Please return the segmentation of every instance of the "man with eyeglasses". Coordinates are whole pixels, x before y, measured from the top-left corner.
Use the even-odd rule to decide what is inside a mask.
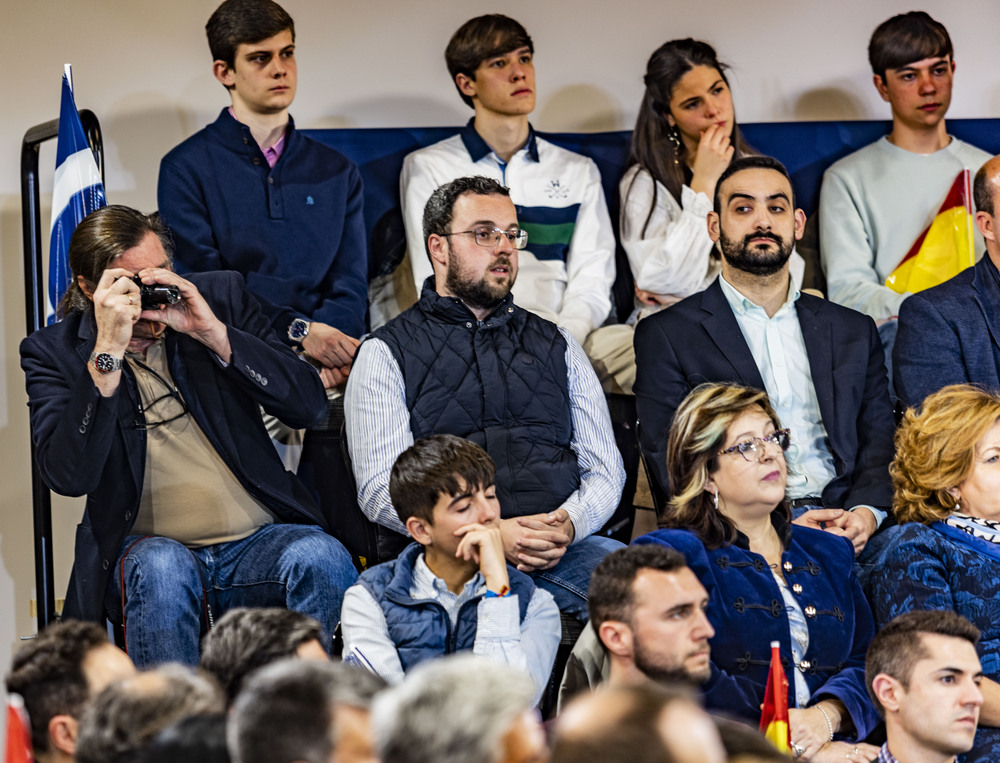
[[[708,222],[709,233],[722,255],[722,275],[707,289],[644,321],[636,329],[637,380],[635,387],[640,425],[640,443],[662,487],[666,487],[666,437],[676,408],[691,389],[701,382],[734,382],[765,390],[782,423],[790,429],[788,493],[799,521],[849,537],[859,555],[891,506],[892,492],[888,469],[893,453],[893,421],[881,344],[873,320],[855,311],[798,291],[789,277],[788,258],[804,227],[804,213],[794,207],[793,191],[786,169],[773,158],[756,156],[736,160],[720,178]],[[741,453],[750,461],[757,456],[749,447]]]
[[[389,475],[396,457],[420,438],[436,434],[454,434],[480,444],[496,462],[496,485],[502,519],[500,525],[507,560],[552,594],[561,609],[585,621],[587,583],[594,566],[619,543],[591,535],[602,527],[619,503],[625,473],[613,438],[607,405],[592,367],[572,333],[515,304],[510,293],[518,272],[519,250],[527,241],[507,189],[491,178],[473,177],[454,180],[437,189],[426,204],[423,219],[425,247],[434,269],[417,304],[372,334],[360,347],[346,393],[347,435],[362,509],[369,519],[400,534],[407,533],[389,499]]]
[[[521,224],[533,241],[521,253],[522,277],[513,293],[519,305],[567,329],[586,350],[607,392],[630,392],[635,373],[630,328],[619,324],[603,325],[612,311],[611,288],[615,278],[615,241],[598,168],[592,159],[565,149],[539,136],[528,121],[536,103],[533,41],[524,27],[516,20],[500,14],[488,14],[468,20],[451,36],[444,57],[453,86],[474,115],[458,134],[407,155],[400,177],[400,192],[410,264],[418,298],[427,278],[433,275],[431,264],[425,256],[421,219],[425,205],[435,189],[454,178],[479,175],[493,178],[510,189]]]
[[[348,552],[325,529],[325,520],[301,482],[284,468],[264,429],[260,408],[293,426],[309,426],[323,413],[325,398],[319,374],[280,341],[239,275],[231,272],[196,274],[185,280],[172,271],[170,234],[157,218],[120,205],[94,211],[77,226],[68,249],[74,282],[60,304],[61,322],[27,336],[21,346],[37,461],[46,485],[64,495],[88,495],[84,516],[77,530],[74,567],[62,617],[104,622],[106,617],[123,624],[127,651],[139,668],[170,661],[198,664],[200,635],[225,611],[235,606],[284,606],[311,616],[323,624],[327,646],[338,621],[344,592],[357,577]],[[176,289],[176,303],[157,306],[148,305],[134,276],[145,286],[166,285]]]

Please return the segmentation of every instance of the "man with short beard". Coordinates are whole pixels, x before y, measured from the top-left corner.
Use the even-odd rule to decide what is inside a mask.
[[[635,386],[640,423],[641,445],[661,484],[666,486],[666,439],[676,408],[692,388],[703,382],[730,382],[765,389],[784,426],[790,429],[788,494],[799,522],[849,537],[859,554],[891,505],[892,493],[887,467],[892,457],[893,421],[882,348],[874,322],[863,314],[798,291],[789,278],[788,258],[804,227],[805,213],[795,208],[791,181],[783,165],[768,156],[749,156],[733,162],[717,183],[713,210],[708,216],[708,231],[723,255],[721,276],[707,289],[640,323],[636,332],[637,378]]]
[[[369,519],[399,534],[407,532],[389,498],[389,475],[396,458],[419,438],[450,433],[480,444],[496,463],[496,485],[501,514],[500,526],[506,560],[552,594],[562,611],[586,620],[586,590],[590,574],[602,557],[621,544],[592,534],[605,524],[620,500],[625,471],[611,431],[609,412],[595,373],[576,339],[565,329],[515,305],[510,294],[518,269],[518,250],[528,242],[507,189],[491,178],[457,178],[437,189],[427,203],[423,219],[424,237],[435,275],[425,283],[420,302],[375,332],[359,349],[344,399],[347,433],[362,509]]]

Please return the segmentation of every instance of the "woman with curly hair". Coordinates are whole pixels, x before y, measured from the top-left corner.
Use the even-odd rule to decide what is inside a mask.
[[[886,531],[891,534],[866,585],[878,625],[884,625],[898,615],[913,610],[951,609],[969,619],[982,633],[978,648],[985,677],[981,689],[984,697],[975,744],[965,761],[1000,761],[1000,645],[1000,396],[969,385],[952,385],[926,397],[920,410],[909,409],[896,435],[896,456],[890,468],[895,491],[893,510],[899,525]]]
[[[861,743],[879,722],[867,692],[864,675],[865,652],[874,630],[871,612],[853,572],[853,547],[846,538],[790,523],[789,503],[785,495],[787,473],[784,454],[790,439],[763,391],[727,384],[704,384],[694,389],[676,411],[668,439],[667,466],[672,497],[661,523],[665,528],[638,538],[635,543],[659,543],[681,551],[710,596],[706,613],[716,633],[710,641],[711,675],[702,688],[706,708],[753,723],[758,722],[770,663],[770,644],[778,641],[789,684],[789,723],[793,748],[800,761],[869,761],[879,750]]]

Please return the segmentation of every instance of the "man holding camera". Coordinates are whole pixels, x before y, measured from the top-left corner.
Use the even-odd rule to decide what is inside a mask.
[[[169,233],[158,219],[119,205],[92,212],[75,230],[68,253],[74,281],[58,309],[63,321],[27,336],[21,346],[37,461],[46,484],[61,495],[88,495],[84,517],[77,530],[74,566],[63,617],[102,621],[107,616],[124,624],[127,651],[139,667],[169,661],[197,664],[200,633],[227,609],[237,606],[287,606],[320,620],[328,639],[337,623],[344,590],[357,578],[346,549],[324,531],[325,521],[304,487],[281,464],[261,422],[260,408],[295,427],[310,426],[326,407],[323,386],[316,371],[301,361],[278,339],[237,273],[197,273],[186,280],[171,270]],[[142,294],[153,286],[158,295]]]

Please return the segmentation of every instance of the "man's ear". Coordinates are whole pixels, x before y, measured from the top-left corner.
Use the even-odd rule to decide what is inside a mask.
[[[714,243],[718,243],[720,236],[720,216],[714,211],[709,211],[707,218],[707,227],[710,238]]]
[[[996,233],[993,222],[993,216],[983,211],[977,211],[975,215],[975,222],[981,234],[989,241],[997,242]]]
[[[87,298],[93,301],[94,290],[88,285],[83,275],[77,275],[76,278],[77,285]]]
[[[476,94],[475,79],[463,73],[459,73],[455,75],[455,82],[457,87],[461,94],[471,98],[475,98]]]
[[[608,620],[601,623],[596,629],[598,637],[611,654],[621,658],[632,659],[633,655],[633,634],[630,626],[625,622],[613,620]]]
[[[794,220],[795,224],[794,231],[794,237],[796,241],[800,241],[804,233],[804,229],[806,222],[806,217],[805,212],[801,209],[794,209]]]
[[[78,726],[78,721],[70,715],[60,714],[52,717],[49,722],[48,727],[50,744],[55,748],[65,753],[71,757],[75,755]]]
[[[879,701],[884,709],[885,714],[898,711],[904,690],[902,686],[898,680],[884,673],[880,673],[875,676],[872,685],[872,690],[874,695]]]
[[[230,68],[226,62],[222,60],[217,60],[213,62],[213,73],[216,79],[228,89],[235,87],[235,74],[234,69]]]
[[[429,529],[431,525],[427,520],[421,519],[415,516],[410,516],[405,523],[406,528],[413,539],[422,545],[426,546],[431,545],[432,539]]]
[[[447,269],[449,251],[447,238],[436,234],[429,234],[427,242],[427,247],[432,263],[436,263]]]
[[[878,74],[873,74],[873,83],[883,101],[888,102],[890,101],[888,89],[885,81],[882,76]]]

